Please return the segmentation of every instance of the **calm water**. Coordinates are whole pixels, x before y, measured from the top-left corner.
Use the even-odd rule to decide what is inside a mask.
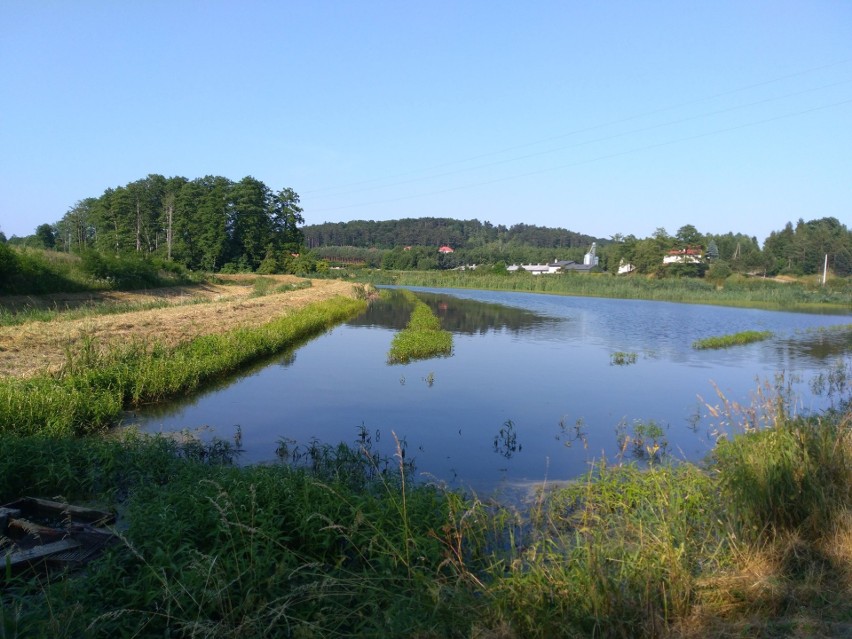
[[[849,316],[813,315],[658,302],[414,288],[415,292],[434,309],[454,336],[453,356],[391,366],[385,360],[393,335],[406,324],[410,312],[398,295],[375,304],[362,316],[188,401],[157,408],[139,415],[139,424],[148,431],[204,428],[205,435],[230,439],[240,424],[244,462],[273,461],[280,440],[288,439],[290,450],[316,440],[326,443],[355,442],[361,426],[369,433],[375,447],[390,454],[395,449],[393,433],[405,443],[407,459],[414,458],[418,475],[485,492],[516,489],[543,479],[561,480],[579,476],[595,458],[642,457],[624,436],[634,437],[650,422],[659,427],[658,442],[677,458],[699,459],[708,453],[721,423],[707,407],[721,404],[717,390],[729,400],[749,405],[760,385],[773,385],[779,372],[795,395],[797,412],[820,411],[835,398],[812,393],[814,379],[840,367],[852,368],[852,333],[824,328],[849,325]],[[692,348],[693,340],[745,330],[769,330],[775,334],[771,340],[730,349],[699,351]],[[624,352],[631,364],[613,364],[613,353]]]

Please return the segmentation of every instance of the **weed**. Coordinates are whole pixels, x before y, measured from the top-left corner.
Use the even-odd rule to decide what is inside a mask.
[[[440,329],[440,321],[426,304],[420,301],[409,291],[403,291],[403,295],[414,307],[409,321],[405,329],[395,335],[388,355],[388,362],[392,364],[401,363],[407,363],[412,360],[429,358],[439,356],[449,356],[452,351],[452,333]]]
[[[635,364],[637,360],[637,354],[634,352],[623,352],[619,351],[611,354],[610,361],[611,365],[623,366]]]
[[[692,346],[696,349],[715,349],[747,344],[768,339],[773,335],[771,331],[744,331],[739,333],[722,336],[717,336],[696,340]]]

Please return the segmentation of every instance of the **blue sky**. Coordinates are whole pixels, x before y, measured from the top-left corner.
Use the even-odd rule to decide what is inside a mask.
[[[257,2],[4,0],[0,5],[0,228],[7,236],[31,234],[38,224],[57,222],[76,201],[154,173],[192,178],[215,173],[236,180],[250,174],[274,189],[292,187],[301,196],[306,223],[429,216],[557,226],[599,237],[631,233],[641,237],[693,223],[701,232],[742,232],[762,239],[789,221],[830,216],[852,223],[852,2],[846,1],[521,1],[306,1]]]

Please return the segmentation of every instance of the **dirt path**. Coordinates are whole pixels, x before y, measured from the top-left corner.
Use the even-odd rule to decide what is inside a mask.
[[[103,294],[100,301],[144,302],[158,300],[172,300],[175,306],[70,320],[61,318],[48,322],[31,322],[18,326],[0,327],[0,376],[25,376],[57,368],[64,362],[66,350],[74,351],[83,340],[90,339],[99,346],[127,343],[133,340],[153,341],[158,340],[172,346],[204,334],[221,333],[239,326],[259,326],[293,310],[338,296],[354,297],[353,285],[339,280],[312,280],[312,287],[251,298],[254,288],[249,285],[206,285],[133,293],[127,292]],[[296,283],[300,278],[284,276],[274,276],[281,283]],[[53,300],[60,305],[67,296],[54,296]],[[203,299],[205,303],[185,303],[193,299]],[[38,298],[41,303],[50,304],[50,299]]]

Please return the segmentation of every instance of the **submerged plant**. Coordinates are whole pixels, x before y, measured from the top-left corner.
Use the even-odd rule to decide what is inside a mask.
[[[622,366],[635,364],[637,360],[637,354],[634,352],[623,352],[619,351],[611,354],[610,361],[611,365],[615,365]]]

